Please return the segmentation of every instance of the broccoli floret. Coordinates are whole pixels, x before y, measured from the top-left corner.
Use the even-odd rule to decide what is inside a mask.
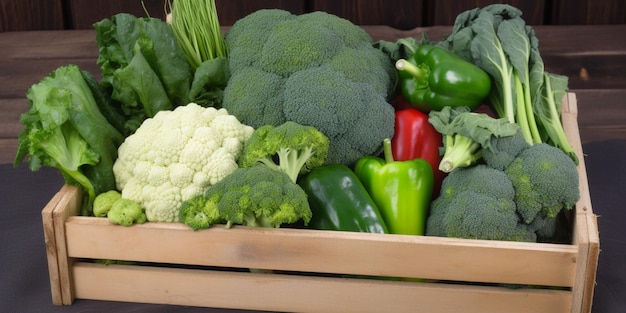
[[[431,204],[430,213],[427,222],[426,235],[435,236],[482,239],[517,241],[535,241],[536,237],[532,229],[521,222],[516,212],[514,188],[507,175],[503,172],[482,164],[478,164],[473,166],[458,168],[448,174],[442,183],[441,193]]]
[[[271,73],[266,72],[258,68],[253,67],[249,67],[238,72],[229,79],[227,87],[224,91],[223,96],[224,107],[241,121],[246,121],[246,124],[256,128],[266,125],[279,125],[287,121],[283,112],[283,90],[286,79],[284,77]]]
[[[495,169],[483,164],[478,164],[473,166],[460,168],[456,169],[446,176],[442,183],[441,191],[439,197],[449,201],[457,196],[456,195],[464,191],[472,191],[483,194],[489,195],[494,198],[505,199],[513,201],[515,196],[515,192],[512,183],[504,172]]]
[[[457,168],[462,167],[466,167],[477,163],[477,161],[482,159],[483,149],[491,149],[491,139],[494,137],[502,137],[515,135],[519,128],[518,124],[510,123],[504,118],[496,119],[484,113],[471,112],[468,107],[445,107],[440,111],[431,111],[429,114],[429,121],[443,136],[444,153],[439,168],[443,172],[448,173]]]
[[[482,154],[483,161],[489,166],[499,170],[503,170],[511,164],[511,163],[520,152],[531,146],[526,140],[520,128],[515,135],[511,136],[495,137],[495,136],[491,138],[491,142],[490,149],[483,149]]]
[[[393,107],[386,101],[394,89],[395,71],[391,62],[385,53],[375,48],[369,35],[361,28],[342,18],[323,12],[316,12],[298,15],[279,10],[259,10],[237,21],[224,37],[229,50],[229,64],[231,76],[224,91],[222,106],[242,122],[255,128],[267,125],[277,126],[287,121],[292,121],[317,128],[331,140],[327,162],[351,165],[361,156],[380,153],[382,140],[393,136]],[[320,76],[320,71],[334,73]],[[328,76],[334,77],[329,81],[323,80]]]
[[[395,114],[392,106],[388,104],[383,96],[376,92],[370,84],[354,82],[349,80],[341,73],[325,67],[318,68],[299,72],[293,75],[287,80],[284,93],[285,97],[284,112],[287,119],[317,128],[329,138],[330,144],[328,156],[326,163],[337,163],[347,165],[351,165],[364,155],[376,155],[382,151],[382,140],[393,137]]]
[[[121,193],[116,190],[112,190],[98,194],[94,200],[93,205],[93,212],[94,216],[99,217],[106,217],[108,213],[111,209],[113,205],[117,200],[121,199]]]
[[[273,169],[282,171],[287,174],[295,184],[300,174],[308,173],[312,169],[323,164],[327,156],[329,149],[329,139],[314,127],[301,125],[295,122],[289,121],[278,126],[266,125],[256,129],[251,136],[246,142],[239,158],[239,165],[242,167],[249,167],[260,162]]]
[[[260,164],[251,167],[240,168],[219,182],[208,189],[204,196],[207,201],[214,203],[217,207],[222,218],[227,221],[227,227],[231,227],[234,223],[248,226],[277,228],[284,224],[291,224],[301,220],[307,225],[310,220],[312,214],[308,203],[306,194],[302,188],[291,180],[288,175],[281,171],[274,170],[264,165]]]
[[[535,233],[526,225],[520,223],[516,211],[515,203],[511,200],[493,197],[489,195],[468,190],[459,193],[449,202],[442,199],[436,199],[432,207],[433,213],[428,217],[426,235],[442,236],[459,238],[535,242],[536,238]]]
[[[107,217],[110,223],[115,224],[126,226],[130,226],[134,224],[142,224],[146,222],[147,218],[144,210],[138,202],[123,198],[121,198],[116,201],[113,204],[107,215]]]
[[[390,82],[389,78],[395,76],[395,68],[391,66],[386,66],[381,71],[380,64],[388,63],[388,58],[385,54],[373,53],[368,49],[344,49],[329,62],[329,69],[342,73],[346,80],[355,82],[364,83],[371,85],[376,93],[383,95],[389,93],[393,93],[394,89],[389,87]]]
[[[179,221],[195,230],[205,229],[211,227],[209,226],[223,222],[223,220],[220,216],[215,199],[208,199],[203,195],[198,195],[182,203],[179,212]]]
[[[515,200],[518,211],[525,223],[530,224],[540,213],[549,218],[555,218],[563,209],[570,210],[580,198],[579,179],[576,165],[572,159],[560,149],[545,143],[537,143],[522,151],[504,171],[512,182],[515,189]]]
[[[145,223],[147,219],[145,211],[138,202],[128,199],[123,198],[120,192],[116,190],[109,190],[109,191],[98,194],[94,200],[93,205],[93,214],[97,217],[107,217],[110,223],[126,226],[129,226],[135,223],[140,224]]]
[[[294,18],[293,14],[287,11],[278,9],[261,9],[238,20],[227,32],[225,36],[225,41],[228,48],[229,60],[229,66],[232,73],[246,68],[258,66],[259,59],[259,53],[263,48],[271,33],[274,27],[284,21],[290,20]],[[250,53],[250,51],[255,51],[258,53]],[[233,50],[232,47],[239,47]]]

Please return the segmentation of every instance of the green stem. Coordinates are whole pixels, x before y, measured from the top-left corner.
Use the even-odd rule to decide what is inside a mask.
[[[390,163],[395,161],[393,155],[391,144],[391,140],[389,138],[385,138],[383,141],[383,150],[385,161],[386,163]]]
[[[414,77],[416,80],[420,81],[424,81],[426,78],[427,74],[424,70],[412,63],[404,59],[400,59],[396,61],[395,66],[397,70],[407,73]]]
[[[516,117],[517,123],[520,127],[523,135],[526,140],[529,144],[533,144],[533,140],[528,121],[528,116],[527,112],[525,108],[523,87],[520,79],[518,75],[514,73],[514,79],[516,95]]]

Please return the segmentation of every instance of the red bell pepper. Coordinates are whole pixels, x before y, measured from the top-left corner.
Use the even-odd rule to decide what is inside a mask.
[[[392,145],[392,151],[395,160],[400,161],[412,160],[418,158],[424,159],[432,166],[434,177],[433,199],[438,196],[443,178],[445,177],[445,173],[439,170],[439,164],[441,160],[440,149],[443,143],[442,136],[428,121],[428,114],[411,107],[405,99],[401,97],[397,97],[394,106],[396,108],[395,119],[395,131],[394,136],[391,141]]]

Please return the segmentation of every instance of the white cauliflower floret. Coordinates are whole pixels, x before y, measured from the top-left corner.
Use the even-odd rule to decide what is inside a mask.
[[[122,197],[138,202],[145,208],[148,221],[178,222],[178,210],[182,202],[203,193],[210,187],[237,169],[237,159],[245,142],[255,129],[241,123],[224,109],[205,108],[193,103],[184,106],[180,106],[172,111],[160,111],[152,118],[146,119],[135,133],[126,138],[118,150],[118,157],[113,168],[118,189],[122,191]]]

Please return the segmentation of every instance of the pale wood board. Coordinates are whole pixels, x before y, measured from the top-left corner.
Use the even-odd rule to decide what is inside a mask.
[[[81,191],[75,187],[66,186],[63,187],[66,191],[63,196],[59,201],[57,207],[52,215],[55,232],[57,255],[61,289],[62,303],[68,305],[72,304],[75,299],[72,272],[73,259],[68,257],[66,228],[65,224],[68,217],[78,215],[82,202]]]
[[[46,245],[46,252],[49,276],[51,291],[52,303],[55,305],[62,305],[61,277],[59,271],[59,263],[58,265],[59,252],[56,245],[56,236],[53,215],[56,208],[60,200],[66,193],[63,187],[59,192],[57,192],[47,204],[42,211],[42,219],[45,247]]]
[[[581,197],[576,206],[575,223],[574,242],[578,247],[579,251],[577,259],[577,266],[575,282],[573,290],[574,303],[580,304],[580,307],[575,307],[576,312],[590,312],[592,304],[594,287],[599,255],[599,234],[597,224],[596,217],[593,213],[585,163],[579,131],[577,123],[578,111],[576,95],[572,93],[568,93],[564,99],[562,121],[568,139],[579,159],[578,171],[579,173],[579,188]]]
[[[394,312],[425,312],[434,313],[453,312],[476,313],[519,313],[523,312],[546,313],[571,312],[571,294],[565,291],[551,290],[519,290],[496,287],[469,286],[427,283],[413,283],[340,278],[322,278],[318,277],[274,274],[234,273],[216,271],[145,267],[77,263],[74,267],[74,275],[78,298],[201,306],[277,311],[340,313],[353,312],[365,313]]]

